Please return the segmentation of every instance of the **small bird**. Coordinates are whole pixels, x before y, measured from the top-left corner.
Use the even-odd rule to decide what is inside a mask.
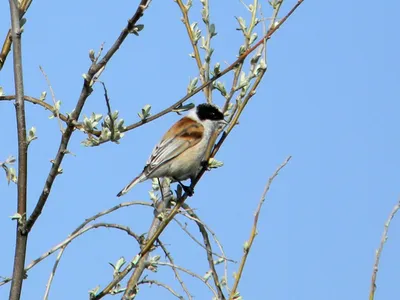
[[[214,104],[202,103],[192,110],[184,117],[175,123],[166,133],[153,150],[141,174],[134,179],[116,195],[119,197],[125,194],[137,184],[148,179],[164,177],[169,177],[178,182],[190,197],[193,193],[192,188],[184,185],[180,182],[190,178],[192,183],[198,174],[206,158],[205,156],[211,138],[217,130],[221,130],[227,123],[224,119],[224,115]]]

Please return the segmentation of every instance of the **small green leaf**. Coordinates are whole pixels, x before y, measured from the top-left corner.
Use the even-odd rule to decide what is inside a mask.
[[[46,91],[43,91],[40,96],[39,100],[42,101],[44,101],[46,99],[47,93]]]
[[[245,32],[247,29],[245,20],[241,17],[236,17],[237,20],[239,24],[240,28],[236,29],[239,30]]]
[[[92,62],[95,62],[95,52],[92,48],[89,52],[89,57]]]
[[[8,170],[8,172],[6,172],[8,183],[9,185],[10,181],[11,181],[15,183],[17,183],[17,180],[16,171],[13,167],[9,167]]]
[[[138,32],[142,31],[144,29],[144,25],[142,24],[139,24],[135,25],[133,29],[129,32],[136,35],[137,36],[139,36]]]
[[[11,220],[15,220],[20,221],[22,219],[22,215],[18,213],[13,214],[15,215],[10,216]]]
[[[133,258],[132,264],[135,265],[137,264],[141,256],[140,254],[137,254],[134,259]]]
[[[88,291],[90,299],[94,299],[92,298],[96,297],[97,294],[100,288],[100,286],[98,286],[93,289]]]
[[[148,192],[151,200],[154,202],[156,202],[158,199],[153,190],[152,190]]]
[[[248,241],[246,241],[243,246],[243,249],[246,253],[249,249],[250,245]]]
[[[196,77],[192,79],[189,84],[187,88],[187,93],[189,94],[193,92],[196,88],[198,82],[198,78]]]
[[[35,127],[31,127],[31,128],[28,132],[27,140],[27,144],[29,145],[31,141],[35,140],[36,139],[37,139],[36,133],[36,129]]]
[[[243,54],[246,50],[246,49],[245,45],[241,45],[239,49],[239,56]]]
[[[153,178],[152,181],[152,190],[154,191],[158,191],[160,188],[159,183],[159,179],[155,178]]]
[[[59,111],[61,104],[61,100],[60,100],[56,101],[56,102],[54,106],[55,110],[58,111]]]
[[[216,63],[214,67],[214,72],[213,70],[214,75],[216,75],[220,74],[220,63]]]
[[[203,277],[204,280],[206,281],[211,277],[212,273],[211,269],[210,271],[207,272]]]
[[[257,33],[254,32],[251,36],[249,42],[250,45],[256,40],[258,36]]]
[[[138,113],[138,115],[142,121],[148,118],[151,114],[150,115],[151,105],[147,104],[142,108],[141,113]]]
[[[221,95],[225,97],[227,93],[227,92],[223,83],[219,81],[215,82],[214,82],[213,86],[219,91],[220,91]]]
[[[10,156],[6,159],[5,163],[8,164],[14,164],[16,162],[16,158],[14,156]]]
[[[210,24],[209,29],[210,34],[211,38],[217,35],[216,28],[215,30],[215,26],[214,24]]]
[[[190,104],[182,105],[182,104],[179,106],[173,109],[172,111],[177,113],[180,114],[182,112],[184,112],[194,108],[196,106],[192,103],[188,103]]]
[[[210,169],[213,168],[218,168],[223,166],[224,165],[223,162],[217,160],[213,158],[210,158],[208,162],[208,166]]]

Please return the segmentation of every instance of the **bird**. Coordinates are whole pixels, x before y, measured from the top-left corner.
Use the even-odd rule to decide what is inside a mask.
[[[193,195],[192,183],[198,174],[206,160],[206,154],[210,140],[216,131],[220,131],[228,124],[224,119],[224,114],[216,105],[208,103],[203,103],[198,105],[185,116],[175,123],[164,135],[161,140],[154,148],[142,172],[120,191],[117,195],[117,198],[125,194],[129,191],[137,184],[149,179],[164,177],[170,177],[173,181],[178,182],[189,196]],[[181,181],[191,178],[191,187],[183,185]]]

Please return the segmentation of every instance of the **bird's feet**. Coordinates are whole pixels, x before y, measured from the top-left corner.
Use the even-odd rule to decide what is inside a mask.
[[[185,193],[190,197],[192,197],[194,193],[194,190],[192,186],[187,186],[183,184],[182,183],[181,181],[177,180],[177,181],[182,188]]]

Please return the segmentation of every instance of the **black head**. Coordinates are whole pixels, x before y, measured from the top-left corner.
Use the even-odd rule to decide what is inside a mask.
[[[201,121],[207,120],[218,121],[223,120],[224,116],[222,112],[215,106],[211,104],[205,103],[204,103],[197,106],[196,111],[197,115]]]

